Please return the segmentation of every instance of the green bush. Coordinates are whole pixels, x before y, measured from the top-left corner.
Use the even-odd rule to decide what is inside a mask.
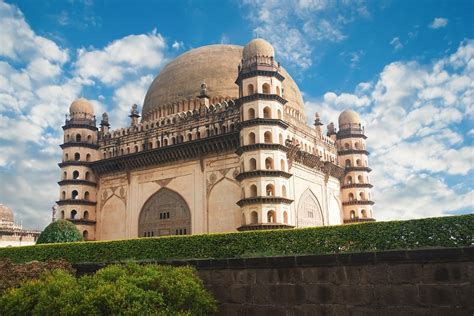
[[[41,245],[10,248],[0,248],[0,258],[9,258],[15,262],[27,262],[33,260],[64,259],[72,263],[89,262],[111,262],[137,260],[158,260],[196,258],[224,258],[258,256],[275,256],[387,250],[392,249],[408,249],[432,247],[451,247],[468,246],[473,244],[474,214],[403,221],[380,222],[313,228],[245,232],[237,233],[131,239],[125,240],[56,244]]]
[[[55,243],[74,242],[83,240],[83,236],[79,231],[74,224],[66,220],[57,220],[48,225],[43,231],[40,235],[37,241],[37,244]]]
[[[58,270],[44,274],[40,280],[28,281],[18,288],[11,288],[0,297],[0,315],[149,315],[208,315],[215,314],[217,310],[216,300],[205,290],[201,280],[196,276],[194,269],[187,267],[175,267],[152,265],[140,266],[136,264],[129,264],[125,266],[112,265],[98,271],[95,275],[76,278],[66,271]]]

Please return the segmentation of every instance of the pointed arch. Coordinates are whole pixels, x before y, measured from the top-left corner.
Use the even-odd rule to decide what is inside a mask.
[[[297,223],[297,227],[309,227],[324,226],[324,217],[321,205],[315,194],[308,188],[300,197],[298,204]]]

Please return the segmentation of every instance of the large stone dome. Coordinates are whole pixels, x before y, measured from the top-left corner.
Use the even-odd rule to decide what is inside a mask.
[[[212,98],[216,97],[229,98],[238,98],[238,87],[235,83],[238,73],[238,66],[242,59],[243,47],[234,45],[210,45],[191,50],[179,56],[168,64],[153,81],[145,97],[142,111],[144,120],[148,120],[152,116],[146,115],[154,112],[163,107],[183,100],[194,99],[199,95],[201,82],[205,82],[207,86],[207,94]],[[284,96],[288,101],[287,106],[296,110],[304,115],[304,105],[300,91],[296,84],[289,74],[282,67],[281,72],[285,79],[283,82]]]
[[[13,222],[14,220],[13,211],[8,207],[2,204],[0,204],[0,221],[7,222]]]

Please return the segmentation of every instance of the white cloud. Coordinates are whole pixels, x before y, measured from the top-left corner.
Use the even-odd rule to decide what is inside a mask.
[[[393,219],[445,215],[454,210],[467,209],[473,210],[472,191],[459,191],[455,188],[448,188],[444,177],[468,177],[474,169],[474,148],[459,131],[459,126],[468,125],[473,114],[474,76],[474,69],[471,65],[474,59],[474,40],[462,42],[455,53],[435,61],[432,65],[421,65],[416,62],[394,62],[386,66],[374,82],[364,82],[357,85],[354,93],[340,93],[328,92],[318,99],[306,101],[305,107],[309,115],[317,111],[321,114],[323,123],[336,122],[340,111],[346,108],[351,108],[361,113],[362,124],[367,127],[368,145],[371,152],[369,163],[373,169],[371,175],[376,203],[375,214],[378,219]],[[472,129],[467,135],[473,134]]]
[[[114,85],[125,79],[125,76],[132,75],[137,75],[144,70],[155,71],[166,61],[165,56],[166,44],[164,38],[154,30],[151,34],[130,35],[118,40],[114,41],[104,48],[99,50],[95,49],[89,50],[83,48],[78,51],[78,59],[75,65],[77,75],[87,79],[96,79],[108,85]]]
[[[430,23],[429,27],[433,29],[437,29],[445,27],[448,23],[448,19],[444,18],[436,18]]]
[[[179,41],[174,41],[172,45],[172,48],[176,50],[179,50],[184,48],[184,43],[181,41],[177,42]]]
[[[391,44],[394,48],[394,50],[401,50],[399,49],[403,48],[403,44],[401,42],[399,37],[394,37],[390,42],[390,46]]]

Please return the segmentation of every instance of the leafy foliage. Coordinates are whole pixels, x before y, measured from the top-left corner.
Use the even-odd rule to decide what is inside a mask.
[[[298,229],[259,231],[236,233],[162,237],[80,243],[41,245],[12,248],[0,248],[0,258],[9,258],[15,262],[41,261],[62,258],[72,263],[89,262],[111,262],[137,260],[160,260],[194,258],[224,258],[258,256],[264,255],[275,256],[387,250],[392,249],[408,249],[432,247],[451,247],[468,246],[473,244],[474,214],[467,215],[420,219],[416,220],[367,223],[348,225]]]
[[[0,297],[0,315],[127,315],[208,315],[215,314],[217,310],[216,300],[205,290],[201,280],[195,275],[195,270],[189,267],[176,267],[153,265],[140,266],[136,264],[129,264],[125,266],[112,265],[100,270],[94,275],[77,278],[63,270],[57,270],[44,274],[40,280],[32,280],[25,283],[20,288],[11,288]]]
[[[74,242],[83,240],[83,236],[79,231],[74,224],[66,220],[57,220],[48,225],[40,235],[37,241],[37,244],[54,243]]]

